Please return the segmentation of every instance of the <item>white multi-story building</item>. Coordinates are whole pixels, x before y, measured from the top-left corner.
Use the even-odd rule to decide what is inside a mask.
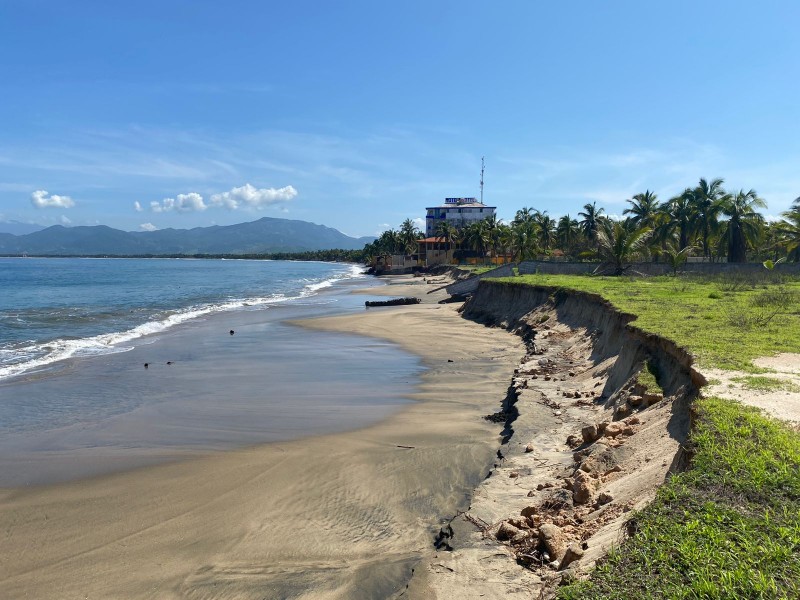
[[[439,206],[426,208],[426,237],[435,237],[438,224],[445,221],[459,228],[464,228],[472,223],[486,218],[495,214],[496,207],[488,206],[480,202],[475,198],[446,198],[444,204]]]

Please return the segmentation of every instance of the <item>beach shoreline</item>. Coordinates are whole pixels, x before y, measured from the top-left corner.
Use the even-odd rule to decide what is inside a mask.
[[[354,431],[264,445],[48,487],[0,490],[0,523],[8,533],[1,559],[0,581],[10,597],[62,598],[73,597],[251,598],[258,597],[327,598],[388,597],[403,589],[414,566],[431,547],[437,529],[468,503],[471,492],[492,466],[501,427],[480,418],[497,410],[507,390],[511,373],[524,351],[521,340],[504,330],[487,328],[459,317],[455,305],[439,305],[427,292],[437,287],[409,277],[395,279],[378,294],[424,296],[424,304],[305,321],[302,326],[387,339],[421,357],[427,368],[409,406],[379,423]]]
[[[360,278],[332,286],[307,299],[251,309],[225,311],[188,322],[142,340],[126,351],[71,359],[55,365],[51,371],[0,383],[0,488],[50,484],[86,478],[209,453],[356,429],[382,420],[409,402],[406,393],[422,368],[418,358],[389,342],[340,333],[314,331],[287,324],[287,320],[363,311],[363,300],[351,293],[372,282]],[[384,372],[383,384],[378,390],[360,366],[369,360]]]

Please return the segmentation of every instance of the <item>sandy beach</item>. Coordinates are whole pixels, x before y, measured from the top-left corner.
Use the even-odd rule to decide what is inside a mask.
[[[456,304],[435,304],[440,295],[425,293],[436,287],[411,278],[401,278],[378,292],[395,296],[414,295],[426,299],[421,305],[368,310],[356,315],[317,319],[303,326],[385,338],[422,357],[426,368],[410,405],[383,422],[356,431],[259,446],[47,487],[0,490],[0,526],[4,532],[0,555],[0,584],[5,598],[384,598],[402,591],[419,559],[431,549],[436,531],[460,509],[465,509],[472,490],[486,475],[496,451],[501,427],[481,418],[497,410],[506,393],[512,371],[525,351],[520,340],[504,330],[487,328],[460,317]],[[381,384],[381,372],[375,372],[375,387]]]

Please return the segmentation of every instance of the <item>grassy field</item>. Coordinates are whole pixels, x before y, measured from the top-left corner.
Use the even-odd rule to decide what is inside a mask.
[[[621,310],[637,316],[636,326],[671,339],[680,345],[689,348],[696,357],[699,365],[755,373],[764,372],[752,364],[752,359],[782,352],[800,352],[800,280],[771,281],[766,275],[752,280],[710,279],[695,279],[668,276],[644,278],[540,275],[526,275],[500,280],[518,284],[533,284],[572,289],[601,294]]]
[[[797,430],[732,401],[708,398],[695,401],[696,420],[688,446],[694,457],[689,470],[675,476],[659,490],[655,501],[628,521],[628,539],[602,560],[589,579],[558,588],[560,600],[733,599],[800,599],[800,435]],[[504,279],[515,284],[534,284],[599,293],[621,310],[638,316],[634,325],[674,340],[694,353],[700,365],[749,372],[737,380],[746,389],[786,389],[780,380],[761,375],[751,361],[757,357],[782,352],[800,352],[800,281],[733,281],[663,277],[643,279],[537,275]]]

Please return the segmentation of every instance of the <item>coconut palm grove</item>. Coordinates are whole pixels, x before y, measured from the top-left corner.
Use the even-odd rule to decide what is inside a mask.
[[[650,260],[678,265],[690,258],[711,262],[800,261],[800,196],[795,200],[789,210],[781,214],[781,220],[768,222],[760,211],[767,208],[767,202],[753,190],[727,190],[721,178],[709,180],[701,178],[696,186],[687,188],[679,195],[663,200],[653,191],[647,190],[628,199],[622,218],[612,218],[597,202],[588,203],[575,212],[556,218],[533,207],[521,207],[511,222],[505,223],[494,215],[460,229],[449,222],[438,223],[435,240],[443,249],[454,250],[454,261],[476,260],[488,262],[499,256],[515,261],[548,258],[563,260],[610,262],[620,268],[625,261]],[[365,260],[388,254],[413,254],[422,235],[411,219],[406,219],[398,230],[390,229],[364,248]]]

